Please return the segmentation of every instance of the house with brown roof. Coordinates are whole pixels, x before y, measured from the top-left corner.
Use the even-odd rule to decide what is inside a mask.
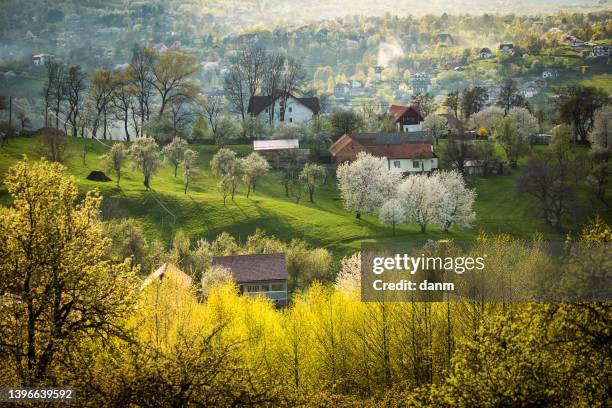
[[[141,288],[143,289],[149,285],[154,282],[158,282],[171,281],[175,284],[182,285],[189,289],[192,285],[193,281],[192,277],[188,275],[184,272],[174,265],[170,263],[164,263],[155,271],[148,276],[143,283]]]
[[[288,276],[285,257],[284,253],[273,253],[271,254],[255,254],[228,256],[221,256],[213,257],[212,262],[212,266],[220,266],[229,270],[233,278],[238,285],[241,293],[250,296],[265,296],[271,299],[278,305],[286,305],[288,301],[287,288],[287,284]]]
[[[396,124],[397,130],[401,132],[419,132],[423,130],[423,126],[424,118],[419,109],[416,105],[410,105],[406,106],[400,105],[391,105],[388,110],[388,113],[394,117]]]
[[[338,164],[355,160],[359,152],[365,152],[376,157],[384,157],[387,161],[389,169],[407,174],[429,172],[438,169],[438,159],[434,151],[432,137],[426,131],[407,133],[363,133],[345,134],[329,148],[334,162]]]
[[[267,123],[276,127],[282,123],[298,123],[305,124],[312,120],[314,116],[319,114],[320,110],[319,98],[315,97],[297,97],[287,92],[277,90],[273,95],[257,95],[250,98],[248,108],[248,113],[253,117],[259,117]]]

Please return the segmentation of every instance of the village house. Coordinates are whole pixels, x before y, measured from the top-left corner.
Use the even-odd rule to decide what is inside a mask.
[[[423,72],[419,72],[411,75],[411,84],[413,95],[422,94],[427,93],[429,89],[429,79],[427,73]]]
[[[401,132],[418,132],[423,130],[424,118],[417,106],[413,105],[404,106],[400,105],[391,105],[388,110],[388,113],[394,117],[397,130]]]
[[[540,90],[535,84],[530,84],[524,89],[523,93],[526,98],[532,98],[537,95],[539,94]]]
[[[254,96],[249,99],[248,112],[250,116],[261,118],[264,122],[269,122],[271,111],[273,115],[273,124],[275,127],[284,122],[305,124],[311,121],[315,115],[320,113],[319,99],[316,97],[308,97],[300,98],[286,92],[278,91],[271,95]]]
[[[428,133],[422,132],[402,133],[361,133],[345,134],[329,148],[334,163],[338,164],[355,160],[359,152],[365,152],[377,157],[385,157],[389,169],[407,174],[416,173],[428,173],[438,168],[438,159],[434,151],[432,138]]]
[[[143,289],[154,282],[158,282],[171,281],[175,284],[183,286],[189,289],[192,285],[193,281],[192,277],[191,277],[174,265],[170,263],[164,263],[155,271],[148,276],[144,281],[141,287]]]
[[[45,66],[49,64],[53,60],[54,56],[53,54],[35,54],[37,55],[33,55],[32,60],[33,64],[37,66]]]
[[[493,55],[492,51],[488,48],[484,47],[486,48],[482,48],[478,54],[477,58],[480,59],[488,59],[493,57]]]
[[[591,53],[591,57],[595,58],[600,57],[609,57],[610,55],[610,46],[605,44],[597,44],[592,47]]]
[[[514,45],[511,43],[506,43],[504,44],[500,44],[498,48],[500,52],[507,54],[513,54],[514,52]]]
[[[212,266],[224,267],[229,270],[234,280],[239,287],[240,293],[249,296],[264,296],[270,298],[279,306],[286,305],[288,301],[287,286],[288,275],[286,265],[285,254],[281,253],[273,253],[271,254],[255,254],[213,257],[212,262]]]
[[[559,71],[555,69],[547,69],[542,72],[542,78],[545,79],[550,79],[559,77]]]

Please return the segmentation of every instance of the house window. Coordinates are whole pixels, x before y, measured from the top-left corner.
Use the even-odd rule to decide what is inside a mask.
[[[419,161],[415,161],[417,160],[413,161],[413,168],[418,169],[416,168],[420,168],[420,164]]]
[[[394,168],[399,168],[397,169],[401,168],[401,162],[399,161],[394,161]]]
[[[274,283],[272,284],[271,285],[271,291],[283,291],[284,289],[284,285],[281,283]]]
[[[289,122],[292,122],[292,118],[289,118]]]
[[[292,112],[292,107],[290,107],[288,108],[290,113]]]
[[[259,292],[260,286],[258,285],[247,285],[247,292],[251,293],[254,292]]]

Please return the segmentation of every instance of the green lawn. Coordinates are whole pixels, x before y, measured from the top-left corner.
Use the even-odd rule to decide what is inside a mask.
[[[106,149],[101,143],[88,140],[89,151],[84,165],[81,158],[82,139],[70,139],[71,155],[65,164],[75,177],[82,192],[98,188],[104,196],[103,212],[104,218],[134,217],[143,223],[149,238],[161,237],[168,244],[176,229],[183,229],[191,238],[204,237],[211,239],[224,230],[243,240],[258,227],[282,239],[301,238],[314,245],[329,248],[337,258],[352,252],[363,242],[412,242],[430,239],[450,238],[458,240],[472,240],[481,231],[496,233],[504,232],[527,239],[538,231],[550,239],[561,239],[565,235],[546,226],[542,221],[525,217],[523,201],[515,196],[516,175],[478,177],[472,181],[478,193],[476,205],[477,221],[472,229],[452,229],[448,234],[433,226],[427,234],[421,234],[416,225],[405,225],[398,228],[397,235],[393,236],[390,227],[381,226],[373,216],[364,216],[360,221],[343,209],[338,191],[331,180],[317,192],[314,204],[304,201],[299,204],[285,197],[278,173],[274,172],[268,175],[258,184],[256,192],[246,199],[244,186],[233,203],[230,199],[225,207],[216,187],[217,180],[210,174],[209,161],[217,148],[213,146],[194,146],[200,153],[199,163],[200,173],[187,194],[183,194],[182,177],[173,178],[173,169],[166,165],[151,179],[152,192],[145,192],[140,174],[128,167],[122,175],[120,190],[116,188],[114,182],[100,183],[90,181],[85,178],[91,170],[103,170],[100,157]],[[4,174],[7,168],[25,153],[35,159],[39,141],[35,138],[24,138],[11,141],[9,146],[0,150],[0,173]],[[6,189],[0,183],[0,202],[6,205],[10,201]],[[249,152],[250,146],[229,146],[240,152]]]

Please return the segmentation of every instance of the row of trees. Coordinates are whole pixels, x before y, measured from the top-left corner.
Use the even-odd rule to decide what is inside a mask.
[[[212,286],[204,303],[182,283],[168,278],[143,287],[129,261],[105,258],[112,245],[99,218],[100,199],[91,194],[79,203],[76,184],[63,174],[61,165],[42,162],[31,165],[24,160],[10,169],[6,181],[14,205],[0,208],[0,283],[4,301],[0,303],[0,331],[2,340],[0,373],[7,386],[72,386],[78,388],[82,406],[154,406],[199,405],[230,406],[253,405],[296,406],[326,405],[349,406],[517,406],[538,405],[603,407],[609,405],[610,340],[607,331],[612,311],[606,302],[544,303],[485,302],[476,298],[439,303],[361,302],[358,293],[360,282],[360,255],[346,258],[333,288],[315,284],[293,298],[290,307],[277,311],[267,299],[240,296],[232,284]],[[554,260],[537,245],[512,246],[516,251],[506,250],[515,241],[507,237],[482,237],[474,250],[489,253],[491,274],[513,280],[528,271],[546,271]],[[610,269],[609,249],[596,243],[612,243],[611,227],[596,219],[581,235],[582,250],[566,254],[567,263],[555,268],[545,285],[568,279],[580,286],[581,271]],[[275,240],[260,234],[246,246],[275,250]],[[194,252],[183,250],[188,240],[175,238],[172,251],[187,262]],[[237,246],[231,239],[219,238],[213,243],[221,253],[235,253]],[[439,251],[457,251],[451,243],[433,245]]]
[[[359,153],[355,162],[341,164],[337,169],[338,185],[345,208],[355,213],[358,219],[363,214],[378,214],[382,223],[391,225],[395,234],[395,225],[410,221],[419,225],[422,232],[426,232],[428,224],[438,224],[447,232],[452,225],[469,227],[475,218],[472,208],[475,198],[475,192],[466,187],[463,177],[456,171],[444,171],[436,172],[431,175],[419,174],[402,178],[401,173],[389,169],[386,158],[377,158],[365,153]]]
[[[213,157],[210,164],[213,174],[220,178],[218,187],[223,196],[225,205],[228,195],[233,200],[240,182],[244,182],[247,188],[247,199],[251,191],[255,191],[257,181],[266,175],[270,169],[268,161],[254,152],[243,158],[239,158],[233,150],[222,148]],[[306,192],[310,202],[314,204],[314,196],[318,186],[323,183],[327,176],[326,170],[323,166],[313,163],[307,163],[301,167],[297,160],[290,152],[279,158],[288,162],[282,166],[282,181],[288,198],[290,190],[298,203]]]
[[[197,169],[195,165],[198,155],[197,151],[187,148],[187,144],[183,139],[177,138],[160,150],[158,145],[153,138],[142,137],[135,140],[128,148],[123,143],[119,142],[112,145],[107,153],[102,158],[108,171],[112,171],[115,174],[117,187],[119,187],[123,168],[127,158],[131,156],[133,168],[142,172],[144,186],[149,191],[151,178],[159,169],[162,163],[162,158],[174,168],[174,177],[176,177],[178,168],[181,167],[183,171],[184,192],[186,193],[190,183],[193,178],[197,173]]]
[[[61,121],[66,132],[76,136],[80,134],[84,136],[87,129],[93,138],[101,131],[105,140],[114,120],[122,124],[126,140],[130,141],[132,129],[137,137],[153,133],[161,122],[168,124],[172,131],[165,135],[167,141],[185,130],[193,115],[192,109],[188,109],[189,105],[197,104],[199,88],[193,78],[200,68],[191,54],[179,50],[173,49],[160,53],[150,48],[136,46],[133,50],[131,62],[116,73],[109,69],[101,69],[93,72],[89,79],[79,66],[66,67],[56,62],[50,62],[47,67],[47,80],[42,91],[46,126],[50,126],[54,123],[58,129]],[[148,122],[150,129],[146,131]]]

